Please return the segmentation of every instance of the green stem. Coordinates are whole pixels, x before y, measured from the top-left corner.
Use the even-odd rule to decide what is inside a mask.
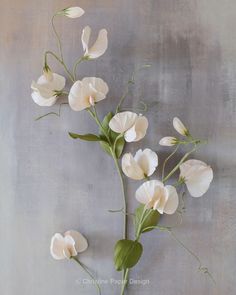
[[[123,280],[122,285],[122,287],[120,295],[124,295],[124,292],[128,282],[128,279],[129,269],[125,269]]]
[[[76,80],[76,75],[77,67],[84,59],[85,61],[85,57],[84,56],[80,57],[80,58],[76,60],[75,64],[74,64],[72,73],[73,73],[74,80]]]
[[[86,266],[81,262],[79,261],[77,257],[73,257],[73,256],[70,258],[77,262],[86,273],[87,273],[94,283],[99,295],[101,295],[101,290],[99,285],[93,276],[88,270]]]
[[[165,172],[165,168],[167,163],[174,155],[178,150],[179,149],[179,145],[177,145],[174,150],[165,160],[163,164],[162,173],[162,180],[163,182]]]
[[[54,57],[63,67],[68,76],[73,83],[74,83],[74,79],[72,75],[68,69],[66,65],[63,60],[60,59],[54,52],[50,51],[46,51],[44,55],[44,62],[46,66],[47,64],[47,55],[50,55]]]
[[[54,22],[55,18],[58,15],[57,14],[53,15],[53,16],[51,20],[51,22],[53,30],[54,33],[57,41],[57,44],[60,55],[61,61],[63,61],[62,45],[61,42],[60,37],[56,29]]]
[[[190,155],[192,153],[196,150],[196,144],[195,144],[193,149],[189,152],[184,155],[180,161],[171,171],[163,180],[164,183],[176,172],[179,167]]]
[[[123,219],[124,217],[123,226],[123,239],[127,239],[127,205],[125,192],[124,181],[121,169],[116,156],[112,150],[112,154],[115,164],[116,168],[119,175],[122,189],[123,203],[123,212],[124,210]]]

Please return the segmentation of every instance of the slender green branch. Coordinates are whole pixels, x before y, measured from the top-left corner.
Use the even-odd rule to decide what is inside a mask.
[[[123,295],[128,282],[128,279],[129,269],[125,269],[124,274],[124,275],[122,283],[122,287],[120,295]]]
[[[212,275],[209,271],[208,268],[203,266],[201,261],[199,257],[183,243],[175,234],[172,230],[172,227],[158,226],[151,226],[146,228],[143,230],[154,229],[158,229],[161,231],[165,231],[169,232],[172,238],[181,246],[197,261],[199,265],[198,266],[198,270],[203,273],[208,275],[212,281],[216,284],[216,282]]]
[[[149,65],[145,65],[143,66],[142,66],[135,70],[134,71],[131,76],[126,85],[123,95],[122,95],[118,104],[116,108],[116,112],[114,113],[116,113],[120,112],[121,108],[122,105],[125,99],[129,93],[130,88],[130,84],[131,85],[135,83],[135,76],[141,69],[146,68],[151,66]]]
[[[59,117],[60,117],[61,113],[61,109],[62,105],[66,105],[69,103],[61,103],[59,106],[59,108],[58,113],[54,112],[50,112],[36,118],[35,121],[37,121],[49,115],[55,115]]]
[[[87,59],[83,56],[81,57],[80,58],[76,60],[75,64],[74,64],[72,73],[73,73],[74,80],[76,80],[76,73],[78,65],[84,60]]]
[[[54,57],[63,67],[68,76],[73,83],[74,81],[74,79],[72,74],[71,74],[63,60],[60,59],[54,52],[50,51],[46,51],[44,55],[44,64],[47,65],[47,55],[50,55]]]
[[[179,162],[169,173],[163,180],[163,182],[166,182],[177,170],[182,163],[195,151],[196,151],[197,145],[195,144],[193,149],[189,152],[185,154]]]
[[[179,149],[179,145],[177,145],[174,150],[165,160],[163,164],[162,171],[162,182],[164,179],[165,168],[167,163],[175,154],[178,150]]]
[[[55,18],[58,15],[56,14],[52,16],[51,22],[52,28],[57,41],[57,44],[61,60],[62,61],[63,61],[63,57],[62,46],[61,42],[60,37],[56,29],[54,22]]]
[[[94,283],[99,295],[101,295],[101,290],[99,285],[96,280],[93,276],[89,271],[85,265],[80,261],[79,261],[77,257],[73,257],[73,256],[70,258],[77,262],[86,273],[87,273]]]

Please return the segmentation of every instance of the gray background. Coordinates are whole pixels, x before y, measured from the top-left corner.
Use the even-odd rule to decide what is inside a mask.
[[[53,116],[34,122],[36,117],[47,112],[48,108],[39,108],[30,98],[30,82],[41,74],[44,49],[57,49],[50,26],[50,18],[54,11],[70,5],[79,5],[87,11],[81,19],[73,20],[60,18],[56,22],[64,43],[64,53],[69,67],[82,52],[80,38],[82,27],[88,24],[94,29],[94,35],[102,26],[109,30],[109,48],[104,56],[96,61],[82,64],[79,69],[79,77],[97,75],[106,80],[110,87],[108,99],[97,106],[100,117],[115,106],[134,67],[147,63],[153,64],[149,70],[143,70],[138,76],[135,86],[125,105],[136,108],[141,98],[149,104],[148,118],[151,125],[144,141],[129,145],[127,149],[134,152],[139,147],[149,147],[158,151],[161,159],[167,150],[158,148],[157,142],[162,136],[174,134],[170,124],[173,116],[179,116],[196,136],[209,139],[209,143],[196,153],[196,158],[207,161],[214,169],[215,175],[213,185],[203,198],[195,199],[188,196],[186,204],[187,209],[182,226],[175,230],[179,237],[202,258],[203,264],[207,266],[217,281],[216,287],[203,275],[197,272],[197,263],[165,233],[154,232],[143,237],[145,252],[140,262],[131,274],[134,279],[150,279],[149,286],[131,286],[128,294],[188,295],[207,294],[235,294],[236,257],[235,252],[236,233],[235,229],[236,191],[235,147],[236,107],[235,101],[236,89],[236,45],[235,28],[236,2],[232,0],[149,0],[57,1],[1,0],[0,35],[0,86],[1,90],[0,125],[0,263],[0,292],[5,295],[22,294],[46,295],[53,294],[96,294],[92,285],[81,285],[79,280],[87,277],[73,262],[53,260],[49,253],[49,245],[52,234],[73,228],[78,229],[86,235],[90,244],[89,250],[80,257],[100,279],[121,277],[115,271],[111,259],[114,243],[122,234],[122,215],[108,213],[107,209],[117,209],[121,207],[120,183],[112,161],[100,149],[99,145],[71,140],[67,135],[67,131],[96,132],[96,127],[86,112],[74,112],[63,106],[61,118]],[[139,184],[135,182],[128,182],[130,212],[137,204],[132,194]],[[101,286],[104,295],[119,294],[119,287],[110,284]],[[58,64],[51,62],[53,69],[59,73],[64,73]],[[163,219],[163,223],[170,223],[173,219]],[[58,106],[53,106],[53,110],[57,111]]]

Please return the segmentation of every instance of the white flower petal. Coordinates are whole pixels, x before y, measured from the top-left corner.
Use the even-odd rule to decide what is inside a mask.
[[[172,146],[176,145],[177,141],[178,140],[174,137],[167,136],[169,137],[163,137],[159,142],[160,145],[163,146]]]
[[[209,188],[210,184],[213,179],[213,172],[212,168],[205,163],[201,161],[197,160],[189,160],[180,165],[180,177],[184,179],[187,187],[190,193],[193,197],[201,197]]]
[[[63,252],[63,250],[65,245],[64,238],[61,234],[57,233],[51,238],[50,252],[53,258],[57,260],[60,260],[65,258]]]
[[[126,153],[122,158],[122,169],[125,175],[130,178],[136,180],[140,180],[144,178],[145,177],[144,174],[143,170],[141,169],[131,154],[132,153]]]
[[[117,133],[123,133],[129,129],[134,125],[136,120],[138,116],[136,113],[135,113],[127,111],[119,113],[118,113],[110,120],[109,125],[110,129]]]
[[[101,101],[101,100],[105,99],[107,94],[109,90],[107,83],[104,82],[101,78],[91,77],[86,77],[82,79],[82,83],[88,85],[88,86],[90,90],[90,96],[92,96],[93,97],[95,102]]]
[[[157,180],[152,180],[150,181],[144,182],[137,190],[135,196],[138,201],[143,204],[147,205],[151,202],[152,202],[155,197],[156,192],[159,187],[161,188],[165,188],[164,187],[163,183]],[[157,201],[158,199],[154,200]]]
[[[104,54],[107,49],[108,46],[107,31],[106,29],[102,29],[101,31],[100,29],[97,39],[91,48],[88,49],[87,55],[88,55],[90,59],[94,59],[99,57]]]
[[[81,39],[84,52],[85,50],[85,55],[88,55],[88,46],[90,38],[91,32],[91,28],[88,26],[87,26],[83,29]]]
[[[65,16],[69,17],[70,18],[77,18],[82,16],[85,12],[82,8],[78,7],[70,7],[64,10]]]
[[[147,118],[143,116],[139,116],[136,120],[134,125],[133,126],[133,127],[126,131],[124,137],[127,142],[136,142],[142,139],[146,134],[146,133],[148,126],[148,122]]]
[[[40,95],[40,93],[39,93],[35,91],[36,92],[32,92],[31,96],[34,102],[40,106],[51,106],[55,104],[57,100],[57,97],[55,96],[48,98],[46,98]]]
[[[71,256],[77,256],[78,253],[75,247],[75,240],[71,237],[73,236],[67,235],[64,238],[65,242],[64,253],[65,256],[66,254],[66,258],[71,258]]]
[[[40,76],[38,80],[37,79],[37,83],[33,81],[31,85],[31,88],[33,91],[31,96],[35,103],[41,106],[51,106],[56,103],[57,99],[57,96],[55,95],[55,91],[62,91],[65,86],[66,81],[64,77],[55,73],[52,73],[52,76],[50,80],[44,75]]]
[[[142,151],[141,149],[137,151],[137,152],[134,157],[135,160],[146,176],[151,176],[154,172],[155,171],[157,166],[158,166],[158,158],[157,154],[150,149],[146,148],[148,149],[146,149]]]
[[[177,132],[184,136],[187,136],[188,134],[188,130],[184,125],[179,118],[175,117],[173,120],[173,126]]]
[[[90,90],[88,86],[89,85],[85,85],[80,81],[76,81],[72,86],[69,93],[68,100],[70,107],[75,111],[80,111],[90,107],[91,106],[89,100],[90,95]]]
[[[177,192],[174,186],[168,185],[164,187],[168,192],[168,198],[165,204],[164,209],[164,213],[169,214],[174,214],[177,209],[179,204],[179,200]]]
[[[84,252],[88,247],[88,243],[86,239],[82,234],[77,231],[73,230],[70,230],[64,233],[65,237],[70,236],[72,237],[75,242],[75,248],[78,253]]]

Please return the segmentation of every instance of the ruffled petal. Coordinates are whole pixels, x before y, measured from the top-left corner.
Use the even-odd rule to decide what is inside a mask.
[[[168,185],[164,187],[167,190],[168,194],[168,198],[165,204],[164,209],[164,213],[169,214],[174,214],[177,209],[179,204],[179,200],[177,192],[174,186]]]
[[[44,98],[46,97],[41,96],[39,92],[34,91],[34,92],[31,93],[31,96],[34,102],[40,106],[51,106],[55,104],[57,100],[57,97],[55,96],[48,98]]]
[[[84,52],[85,50],[85,55],[88,55],[88,46],[90,38],[91,32],[91,28],[88,26],[87,26],[83,29],[81,39]]]
[[[152,202],[155,197],[156,192],[158,188],[159,187],[163,188],[164,187],[163,183],[157,180],[152,180],[150,181],[144,182],[137,190],[135,196],[138,201],[143,204],[150,204],[150,202]],[[156,201],[158,200],[157,198]]]
[[[205,163],[201,161],[197,160],[189,160],[180,165],[180,177],[184,179],[187,187],[190,193],[193,197],[200,197],[207,192],[211,183],[213,179],[213,172],[212,168]]]
[[[75,241],[72,236],[68,235],[65,235],[64,239],[65,241],[64,254],[66,258],[71,258],[73,256],[77,256],[78,253],[75,247]]]
[[[109,90],[107,83],[102,80],[101,78],[91,77],[85,77],[84,79],[83,77],[82,83],[87,85],[90,90],[90,96],[93,97],[94,101],[97,102],[106,98],[106,96]]]
[[[110,129],[117,133],[124,133],[134,125],[136,120],[138,116],[136,113],[126,111],[124,112],[118,113],[110,120],[109,125]]]
[[[82,234],[77,231],[73,230],[70,230],[64,233],[65,237],[69,236],[72,237],[75,242],[75,248],[78,253],[84,252],[88,247],[88,243],[86,239]]]
[[[137,152],[134,157],[135,160],[146,176],[150,176],[155,172],[156,168],[158,165],[158,158],[157,154],[150,149],[146,148],[148,149],[146,149],[142,151],[141,149],[137,151]]]
[[[94,59],[99,57],[104,54],[107,49],[108,46],[107,31],[106,29],[103,29],[99,31],[98,37],[97,39],[91,48],[89,48],[87,55],[88,55],[90,59]]]
[[[69,94],[68,99],[70,107],[75,111],[80,111],[90,107],[91,106],[89,100],[90,95],[90,91],[89,86],[84,84],[80,81],[76,81],[71,88]]]
[[[61,234],[57,233],[51,238],[50,251],[50,252],[53,258],[57,260],[60,260],[65,258],[64,253],[63,255],[63,250],[65,245],[64,238]]]
[[[124,137],[127,142],[135,142],[141,140],[146,134],[146,133],[148,126],[148,122],[147,118],[143,116],[139,116],[136,120],[134,125],[128,130],[125,133]]]
[[[144,178],[145,177],[144,174],[143,170],[141,169],[133,157],[130,153],[126,153],[122,158],[122,169],[125,175],[130,178],[136,180],[140,180]]]

